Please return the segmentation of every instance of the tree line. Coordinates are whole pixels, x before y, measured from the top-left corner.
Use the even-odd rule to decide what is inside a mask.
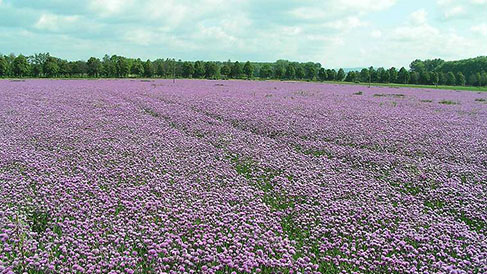
[[[356,71],[345,72],[344,69],[326,69],[319,63],[308,62],[303,63],[280,60],[270,63],[228,61],[224,62],[212,61],[186,61],[170,59],[143,60],[114,55],[110,56],[106,55],[101,59],[92,57],[87,60],[70,61],[52,56],[48,53],[39,53],[31,56],[17,55],[0,55],[0,77],[44,77],[48,78],[57,77],[77,78],[90,77],[124,78],[129,77],[193,78],[216,79],[268,79],[291,80],[361,82],[370,83],[389,83],[435,85],[462,85],[487,86],[487,57],[480,57],[456,61],[445,61],[440,59],[426,60],[414,60],[410,65],[409,69],[392,67],[387,69],[381,67],[377,68],[371,67]]]

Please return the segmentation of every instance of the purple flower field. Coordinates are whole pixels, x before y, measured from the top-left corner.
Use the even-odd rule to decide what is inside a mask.
[[[289,273],[487,273],[487,93],[285,82],[170,80],[28,80],[23,82],[0,80],[0,273]]]

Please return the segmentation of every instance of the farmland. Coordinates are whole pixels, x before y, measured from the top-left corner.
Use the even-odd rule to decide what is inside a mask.
[[[337,273],[341,272],[426,273],[486,273],[487,266],[487,93],[430,89],[394,88],[296,82],[255,81],[163,80],[107,80],[44,80],[0,81],[0,272],[61,273],[87,272],[150,273],[170,272],[239,273]]]

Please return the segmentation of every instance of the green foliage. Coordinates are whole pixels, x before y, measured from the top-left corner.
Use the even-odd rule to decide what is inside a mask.
[[[194,67],[192,63],[190,62],[184,62],[183,64],[182,73],[183,77],[190,78],[191,78],[194,72]]]
[[[410,76],[408,71],[403,67],[402,66],[398,73],[398,79],[397,79],[399,83],[405,84],[409,83],[410,79]]]
[[[27,75],[29,71],[29,65],[28,65],[26,57],[22,55],[18,55],[14,60],[12,65],[13,69],[14,76],[20,77],[27,76]]]
[[[447,73],[446,78],[446,84],[449,85],[456,85],[457,83],[457,81],[455,75],[451,71]]]
[[[289,61],[281,60],[277,60],[274,67],[274,78],[277,79],[282,79],[285,77],[286,69],[288,62]]]
[[[296,71],[296,78],[299,79],[304,79],[305,76],[305,72],[302,66],[297,66]]]
[[[205,65],[205,75],[207,79],[214,79],[218,78],[219,69],[218,65],[214,62],[206,62]]]
[[[163,62],[157,62],[156,69],[156,75],[160,77],[162,77],[166,75],[166,72],[165,67]]]
[[[337,73],[336,80],[338,81],[342,81],[344,80],[346,76],[344,70],[341,68],[340,68]]]
[[[426,66],[425,66],[424,62],[418,59],[416,59],[410,64],[410,68],[412,72],[415,72],[420,73],[426,70]]]
[[[464,74],[462,72],[458,72],[456,77],[457,85],[461,86],[465,86],[466,82],[466,80]]]
[[[309,62],[304,65],[305,78],[309,80],[313,80],[317,76],[318,66],[318,65],[311,62]]]
[[[242,68],[241,64],[237,61],[232,65],[231,70],[231,77],[233,78],[237,78],[237,79],[241,77],[243,69]]]
[[[98,58],[92,57],[88,59],[87,63],[88,71],[88,75],[94,77],[98,77],[101,72],[102,68],[102,66],[101,62]]]
[[[320,70],[318,72],[318,78],[320,81],[324,81],[327,80],[328,76],[325,69],[324,68],[320,68]]]
[[[50,219],[50,215],[46,212],[38,211],[36,210],[31,213],[28,217],[29,224],[32,231],[37,233],[41,233],[45,232],[49,225]]]
[[[296,75],[296,71],[294,65],[295,64],[288,64],[287,68],[286,66],[285,77],[290,80],[291,80],[295,79]]]
[[[142,61],[140,59],[136,59],[133,63],[130,69],[131,73],[136,75],[139,76],[143,76],[144,72],[144,67]]]
[[[326,71],[328,76],[327,79],[327,80],[331,81],[335,81],[337,76],[337,72],[333,69],[327,69]]]
[[[116,63],[116,68],[117,76],[120,77],[127,77],[129,73],[130,69],[128,62],[125,57],[118,57]]]
[[[146,61],[143,66],[144,68],[144,76],[147,77],[152,77],[154,74],[154,67],[151,61],[148,59]]]
[[[398,73],[395,67],[391,67],[388,71],[389,75],[389,82],[394,83],[396,83],[398,78]]]
[[[272,67],[268,64],[266,64],[260,69],[259,76],[262,78],[266,79],[271,77],[272,75]]]
[[[56,77],[59,71],[59,67],[55,59],[51,57],[50,57],[44,65],[44,72],[47,77]]]
[[[194,64],[194,77],[199,78],[204,77],[205,75],[205,70],[203,62],[199,61],[196,61]]]
[[[449,100],[442,100],[438,102],[441,104],[452,105],[454,105],[458,104],[457,102]]]
[[[370,73],[368,69],[365,68],[361,70],[360,75],[360,81],[363,82],[369,82],[370,80]]]
[[[231,72],[231,69],[229,65],[228,64],[224,64],[221,68],[220,71],[221,75],[225,77],[229,77]],[[261,78],[262,76],[262,68],[261,70]],[[271,75],[267,76],[268,77]]]
[[[0,77],[2,77],[7,76],[8,70],[8,65],[7,61],[4,57],[0,55]]]
[[[348,72],[346,77],[345,80],[347,82],[356,82],[358,79],[357,73],[353,71],[349,71],[351,72]]]
[[[252,65],[248,60],[244,65],[243,67],[243,71],[246,76],[247,76],[247,79],[250,79],[252,76],[254,69]]]

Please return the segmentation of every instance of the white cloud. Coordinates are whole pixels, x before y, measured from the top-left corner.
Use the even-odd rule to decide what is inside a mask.
[[[487,23],[483,23],[483,24],[476,25],[471,27],[471,30],[474,32],[483,36],[487,36]]]
[[[427,18],[427,14],[426,10],[422,9],[420,9],[411,13],[409,17],[411,23],[415,25],[421,25],[426,23]]]
[[[324,22],[323,26],[326,27],[342,31],[344,31],[363,26],[367,25],[367,23],[362,21],[357,17],[353,16],[345,18],[325,23]]]
[[[373,31],[372,31],[370,35],[372,38],[377,38],[375,39],[382,37],[382,32],[379,30],[375,30]]]
[[[54,31],[59,31],[65,29],[70,26],[74,23],[78,22],[79,18],[79,16],[62,16],[51,14],[42,14],[34,26],[35,28],[43,30]]]
[[[449,18],[457,16],[465,13],[465,9],[461,6],[455,6],[445,11],[444,14],[445,18]]]
[[[366,12],[385,10],[393,6],[396,2],[396,0],[339,0],[337,2],[340,7],[346,10],[353,9],[355,9]]]
[[[133,0],[91,0],[89,4],[88,3],[89,8],[93,10],[95,12],[103,16],[108,16],[113,15],[119,13],[123,11],[129,6],[133,4]]]

